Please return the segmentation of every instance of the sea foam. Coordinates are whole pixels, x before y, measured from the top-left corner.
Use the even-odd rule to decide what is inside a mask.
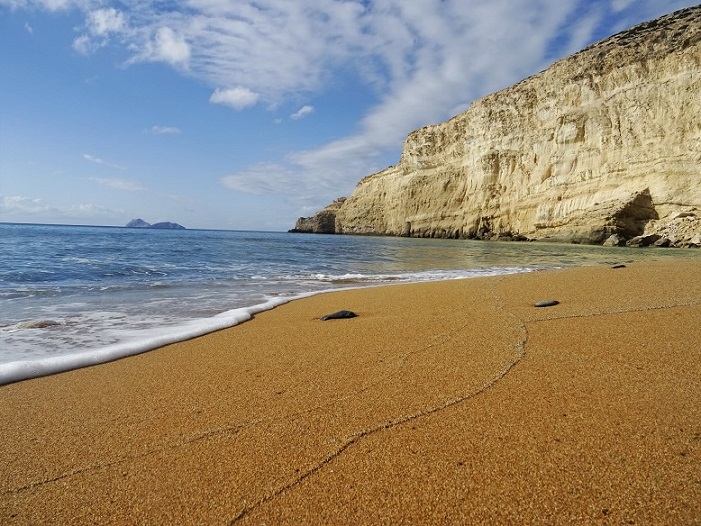
[[[303,293],[290,297],[277,297],[255,306],[239,308],[224,312],[210,318],[187,321],[177,328],[160,329],[156,328],[142,332],[142,338],[136,341],[125,342],[91,350],[67,354],[0,363],[0,385],[53,374],[104,363],[139,354],[170,344],[187,340],[220,330],[232,327],[251,319],[255,314],[269,310],[294,300],[313,295],[316,293]]]
[[[350,275],[335,276],[328,281],[347,283],[346,286],[271,298],[260,304],[232,309],[208,318],[185,320],[175,327],[155,327],[138,330],[138,339],[132,339],[90,350],[17,360],[0,364],[0,385],[58,373],[100,364],[143,353],[171,344],[191,339],[220,330],[233,327],[251,319],[254,315],[298,299],[326,293],[372,286],[399,284],[393,281],[390,275],[375,276],[369,280],[368,276]],[[453,272],[437,272],[409,274],[395,278],[403,282],[440,281],[525,272],[535,270],[525,267],[487,269]],[[61,324],[52,320],[41,320],[34,322],[22,322],[9,329],[33,329],[48,328]],[[315,278],[318,281],[326,281],[318,274]]]
[[[145,231],[119,228],[0,224],[0,385],[114,360],[239,324],[259,312],[304,296],[341,289],[484,276],[620,260],[622,249],[549,244],[495,243],[400,238],[341,236],[297,236],[285,233],[216,231]],[[626,260],[670,251],[626,251]]]

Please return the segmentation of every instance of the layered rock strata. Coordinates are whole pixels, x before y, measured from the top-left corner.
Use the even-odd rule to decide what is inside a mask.
[[[321,211],[310,217],[300,217],[297,221],[295,227],[289,232],[300,233],[319,233],[332,234],[336,233],[336,214],[347,198],[338,198]]]
[[[335,233],[459,238],[519,238],[600,244],[614,235],[624,240],[657,232],[682,232],[688,241],[701,232],[701,221],[694,221],[701,204],[701,6],[695,6],[637,26],[591,46],[512,87],[476,101],[466,111],[444,123],[415,130],[407,138],[398,164],[361,180],[350,197],[335,211]]]

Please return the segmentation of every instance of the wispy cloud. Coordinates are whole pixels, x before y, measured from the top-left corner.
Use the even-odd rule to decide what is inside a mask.
[[[291,115],[290,114],[290,118],[294,120],[298,120],[303,118],[309,115],[314,112],[315,108],[313,106],[309,105],[304,105],[296,112]]]
[[[10,196],[0,195],[0,210],[4,214],[25,213],[34,215],[49,212],[50,208],[46,202],[39,198],[33,198],[22,196]]]
[[[155,125],[149,129],[145,131],[148,133],[154,135],[159,135],[168,134],[172,135],[175,134],[179,134],[182,132],[179,128],[171,126]]]
[[[121,165],[108,162],[98,157],[94,156],[90,154],[83,154],[84,159],[93,163],[105,166],[111,168],[122,170],[127,169]]]
[[[113,8],[104,8],[91,11],[87,17],[86,24],[91,34],[100,36],[124,31],[127,26],[125,14]]]
[[[103,185],[115,189],[126,191],[142,191],[146,189],[137,183],[130,181],[122,179],[108,178],[101,178],[93,177],[89,179]]]
[[[113,210],[96,204],[74,204],[66,206],[55,206],[40,198],[12,195],[14,196],[0,195],[0,216],[5,220],[30,221],[39,221],[44,220],[59,221],[63,220],[68,221],[98,218],[102,220],[106,218],[121,218],[124,213],[120,210]]]
[[[514,83],[547,67],[550,63],[599,38],[636,23],[695,3],[689,0],[407,0],[190,0],[183,4],[168,2],[124,2],[110,7],[100,0],[0,0],[0,4],[19,8],[42,7],[49,10],[75,8],[83,10],[86,19],[74,46],[86,54],[109,44],[121,46],[130,56],[125,65],[143,62],[162,62],[212,88],[210,102],[241,110],[259,105],[278,107],[302,99],[320,107],[313,100],[330,86],[337,87],[350,79],[366,86],[372,94],[351,133],[312,150],[291,152],[271,164],[256,164],[221,179],[225,186],[239,191],[284,192],[301,199],[314,194],[320,202],[339,192],[350,191],[358,179],[376,169],[379,158],[398,151],[408,132],[426,124],[439,122],[466,108],[471,101]],[[311,112],[303,107],[289,117],[300,118]],[[99,159],[85,156],[88,160],[110,166]]]
[[[298,184],[298,174],[295,172],[280,164],[272,163],[259,163],[249,167],[247,170],[227,175],[221,179],[222,185],[232,190],[255,195],[260,195],[272,193],[289,193],[293,192]]]
[[[87,55],[105,46],[109,43],[111,35],[126,32],[128,29],[128,24],[125,14],[113,8],[102,8],[87,12],[85,25],[86,33],[76,37],[73,43],[73,48],[80,53]]]
[[[36,8],[43,9],[50,11],[57,11],[75,8],[85,11],[92,9],[99,3],[99,0],[0,0],[0,6],[6,6],[12,9],[32,9]]]
[[[247,107],[255,105],[258,102],[260,95],[244,87],[239,86],[229,89],[216,89],[209,99],[211,103],[227,105],[236,109],[241,110]]]
[[[345,33],[333,57],[324,56],[318,63],[329,60],[332,65],[346,62],[351,53],[362,77],[378,89],[379,99],[359,120],[358,131],[312,150],[290,152],[276,171],[253,169],[241,171],[236,177],[237,184],[228,186],[243,192],[244,188],[268,189],[272,192],[289,192],[295,198],[313,192],[322,203],[335,196],[350,192],[358,180],[384,166],[377,166],[378,159],[389,150],[396,151],[410,131],[430,123],[440,122],[465,109],[471,101],[508,86],[545,68],[555,60],[578,50],[597,39],[622,29],[614,16],[628,16],[625,27],[690,4],[679,0],[663,6],[648,0],[634,4],[642,11],[633,13],[631,3],[624,0],[587,2],[576,0],[443,0],[410,1],[389,0],[369,3],[367,8],[355,14],[355,29]],[[280,182],[279,173],[298,182],[293,188]],[[322,32],[309,36],[311,42],[323,41],[329,34]],[[362,44],[353,47],[350,43],[357,31],[362,33]],[[303,88],[291,82],[287,85],[293,90]],[[310,78],[316,78],[310,65]]]
[[[191,48],[184,34],[177,29],[167,26],[163,26],[156,29],[148,36],[145,42],[141,42],[140,45],[132,45],[130,49],[138,51],[130,62],[139,62],[143,61],[152,62],[165,62],[171,65],[187,70],[189,66],[191,55]]]

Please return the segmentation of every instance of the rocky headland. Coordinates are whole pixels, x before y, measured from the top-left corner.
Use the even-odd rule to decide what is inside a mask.
[[[344,196],[335,200],[329,205],[311,217],[300,217],[297,221],[294,228],[289,231],[295,233],[317,233],[332,234],[336,233],[336,216],[346,199]]]
[[[353,234],[482,239],[520,239],[618,245],[701,246],[701,6],[694,6],[639,25],[597,43],[553,65],[546,70],[511,87],[473,102],[468,110],[446,122],[421,128],[408,135],[398,164],[362,179],[348,199],[338,201],[312,218],[300,218],[294,231]]]

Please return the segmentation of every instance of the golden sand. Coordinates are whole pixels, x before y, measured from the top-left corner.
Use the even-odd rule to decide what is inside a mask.
[[[294,302],[262,314],[240,326],[116,362],[0,387],[0,524],[701,524],[701,259],[681,262],[630,264],[625,268],[598,267],[329,293]],[[318,317],[340,309],[355,310],[358,318],[321,322]],[[535,309],[534,301],[556,298],[558,306]]]

